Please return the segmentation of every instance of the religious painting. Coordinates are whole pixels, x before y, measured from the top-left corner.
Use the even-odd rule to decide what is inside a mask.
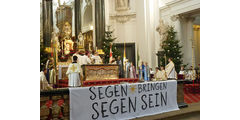
[[[130,3],[129,5],[130,1],[128,0],[115,0],[115,7],[116,11],[120,11],[129,10],[130,8]]]

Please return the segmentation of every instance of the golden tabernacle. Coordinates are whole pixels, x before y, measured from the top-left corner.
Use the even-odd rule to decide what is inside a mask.
[[[119,79],[119,67],[118,65],[108,64],[102,64],[98,65],[84,65],[82,66],[84,77],[84,81],[89,80],[98,80],[115,79]]]

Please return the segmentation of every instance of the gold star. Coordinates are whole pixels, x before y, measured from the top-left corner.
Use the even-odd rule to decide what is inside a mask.
[[[135,86],[136,85],[130,85],[130,89],[131,93],[134,93],[136,89]]]
[[[75,64],[74,66],[73,64],[70,69],[74,72],[75,72],[76,68]]]

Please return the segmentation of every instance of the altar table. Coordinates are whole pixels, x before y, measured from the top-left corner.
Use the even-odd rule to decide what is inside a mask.
[[[84,80],[82,81],[93,80],[101,80],[114,79],[118,79],[119,77],[119,66],[115,64],[93,64],[91,65],[82,65],[83,74],[84,76]]]

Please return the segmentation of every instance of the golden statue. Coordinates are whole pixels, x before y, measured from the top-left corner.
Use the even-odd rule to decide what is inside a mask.
[[[69,36],[70,38],[71,35],[71,31],[72,33],[71,28],[71,24],[70,26],[69,22],[65,22],[64,26],[63,27],[64,36]]]
[[[71,31],[72,33],[71,28],[71,24],[70,26],[69,22],[65,22],[64,27],[63,25],[64,38],[63,36],[64,44],[64,54],[66,55],[70,53],[70,50],[73,50],[73,47],[74,43],[71,38]]]

